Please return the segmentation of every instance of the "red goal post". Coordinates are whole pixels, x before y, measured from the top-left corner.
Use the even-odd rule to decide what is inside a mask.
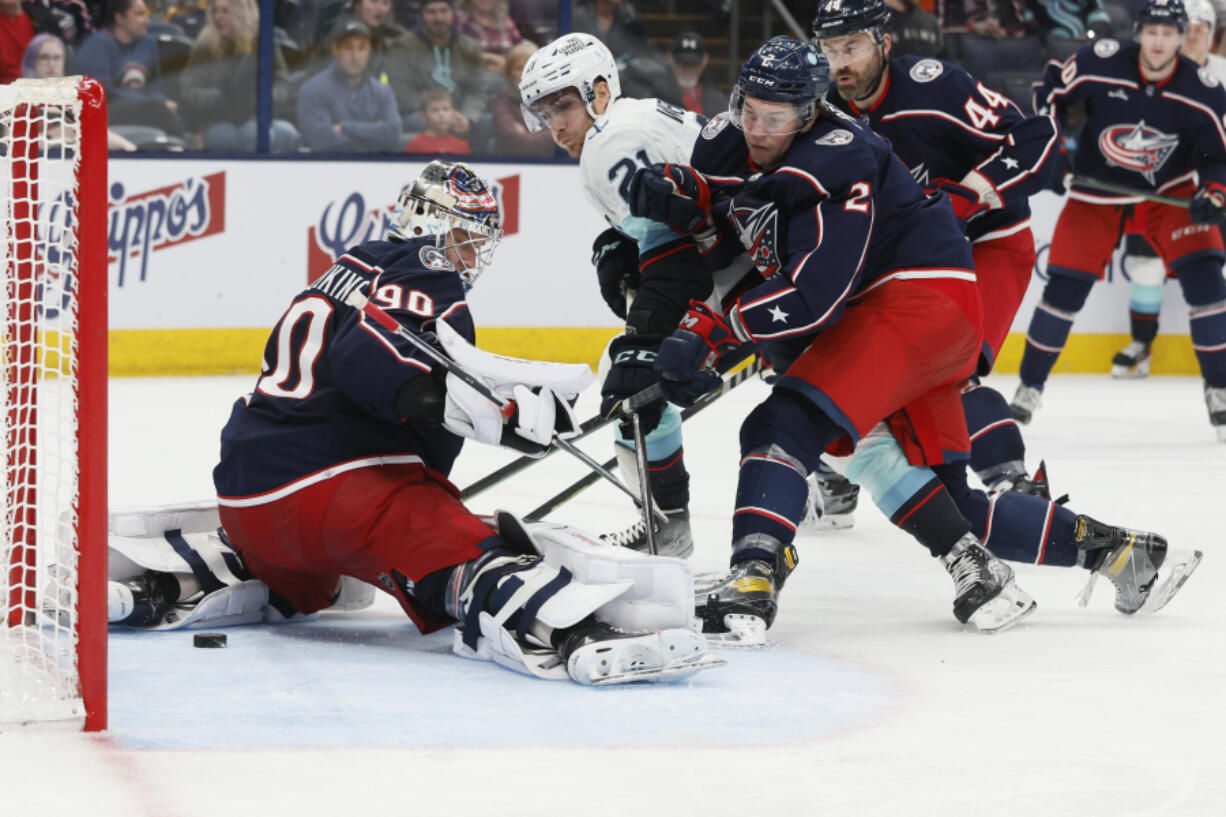
[[[5,456],[0,528],[0,731],[23,724],[71,724],[94,730],[106,729],[107,281],[107,125],[104,91],[96,81],[81,76],[19,81],[0,87],[0,266],[5,272],[0,294],[2,387]]]

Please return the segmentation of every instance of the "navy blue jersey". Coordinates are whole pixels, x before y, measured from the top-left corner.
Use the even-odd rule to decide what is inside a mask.
[[[776,171],[750,179],[739,193],[720,206],[721,216],[727,219],[765,280],[740,295],[728,316],[755,340],[774,340],[813,333],[836,320],[848,299],[891,278],[950,278],[974,281],[970,247],[944,195],[928,197],[893,152],[888,141],[826,103],[813,128],[797,136]]]
[[[1124,45],[1106,38],[1083,48],[1065,63],[1049,63],[1035,93],[1036,110],[1053,112],[1062,120],[1069,107],[1079,102],[1085,104],[1086,114],[1073,163],[1074,173],[1139,189],[1159,190],[1199,178],[1226,184],[1226,130],[1221,119],[1226,110],[1226,93],[1214,75],[1180,54],[1172,76],[1157,85],[1141,78],[1138,43]],[[1085,201],[1117,203],[1136,200],[1074,185],[1071,195]]]
[[[374,241],[349,249],[327,272],[297,296],[272,331],[264,352],[262,371],[253,393],[237,400],[221,437],[221,460],[213,474],[218,495],[227,498],[271,499],[262,496],[308,477],[329,475],[336,470],[377,463],[381,457],[419,457],[428,467],[447,474],[460,451],[462,439],[442,427],[403,423],[395,408],[400,388],[413,378],[432,376],[429,359],[403,338],[398,337],[344,302],[356,288],[411,331],[420,333],[425,322],[442,318],[471,342],[475,335],[461,279],[431,238],[412,242]]]
[[[958,66],[936,59],[924,59],[906,56],[890,60],[885,93],[873,107],[864,111],[831,91],[827,100],[890,140],[895,151],[921,186],[928,187],[939,178],[959,182],[974,169],[991,184],[1002,205],[976,218],[966,226],[971,239],[1008,228],[1030,217],[1028,198],[1046,187],[1055,165],[1059,147],[1059,128],[1051,116],[1027,116],[1004,96],[990,90]]]

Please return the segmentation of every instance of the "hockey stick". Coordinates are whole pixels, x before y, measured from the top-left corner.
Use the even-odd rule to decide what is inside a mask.
[[[449,374],[453,374],[499,408],[505,422],[513,416],[516,410],[515,401],[497,395],[483,380],[417,335],[411,332],[380,307],[370,302],[356,287],[345,299],[346,303],[368,316],[396,335],[408,341],[416,348],[444,367]],[[604,478],[633,499],[638,506],[643,507],[638,497],[606,468],[602,468],[595,460],[555,434],[550,444],[568,452],[593,469],[599,477]]]
[[[759,374],[764,368],[760,358],[755,358],[746,366],[725,377],[720,388],[704,395],[691,406],[682,410],[680,417],[683,422],[689,419],[708,407],[721,397],[743,383]],[[526,519],[535,521],[539,520],[584,491],[598,480],[596,473],[589,473],[565,488],[525,515]],[[605,469],[612,469],[618,463],[615,457],[602,464]],[[653,386],[638,394],[646,394]]]
[[[551,449],[542,457],[531,457],[524,455],[488,474],[462,490],[460,499],[467,500],[480,494],[530,466],[552,455],[556,449]],[[569,438],[569,442],[574,443],[619,419],[615,416],[607,417],[595,416],[583,422],[580,427],[580,433],[573,437]]]
[[[1185,208],[1190,207],[1191,199],[1169,196],[1097,179],[1088,176],[1074,175],[1071,182],[1074,185],[1079,185],[1122,195],[1132,196],[1159,203]]]

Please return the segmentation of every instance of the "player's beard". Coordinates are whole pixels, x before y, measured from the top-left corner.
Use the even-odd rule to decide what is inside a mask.
[[[888,62],[879,50],[878,56],[874,64],[853,84],[846,86],[838,83],[840,76],[858,76],[850,71],[836,72],[833,77],[838,94],[845,100],[857,103],[872,96],[881,82]]]
[[[1155,66],[1151,61],[1149,57],[1142,53],[1141,60],[1147,72],[1156,75],[1164,75],[1171,69],[1179,54],[1179,51],[1175,51],[1160,65]]]

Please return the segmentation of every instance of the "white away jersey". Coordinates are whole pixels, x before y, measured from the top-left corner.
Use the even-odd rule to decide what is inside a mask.
[[[677,237],[666,225],[631,216],[627,202],[628,185],[636,169],[658,163],[690,164],[692,150],[702,128],[703,120],[695,114],[661,100],[620,98],[611,103],[605,114],[597,119],[587,133],[580,164],[585,194],[591,203],[610,225],[638,241],[641,252]]]

